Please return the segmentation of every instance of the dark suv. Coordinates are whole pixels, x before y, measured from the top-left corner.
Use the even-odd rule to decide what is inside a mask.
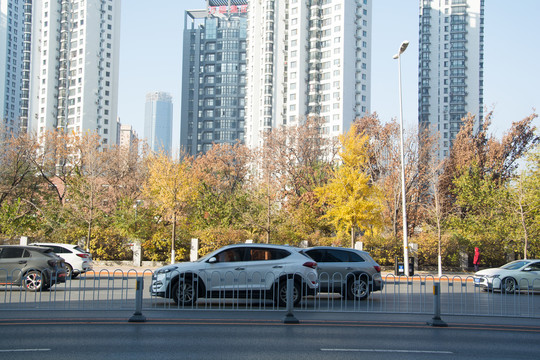
[[[22,246],[2,245],[0,248],[0,284],[7,285],[18,285],[29,291],[38,291],[45,290],[57,283],[64,283],[66,280],[66,272],[64,266],[64,260],[58,256],[49,248],[44,248],[32,246]]]

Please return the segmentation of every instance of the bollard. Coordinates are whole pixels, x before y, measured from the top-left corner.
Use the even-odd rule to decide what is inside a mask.
[[[143,288],[143,277],[137,277],[136,282],[136,291],[135,308],[135,312],[129,320],[129,322],[144,322],[146,321],[146,317],[142,314],[142,310]]]
[[[436,327],[446,327],[448,326],[446,322],[442,321],[441,317],[440,316],[441,311],[440,308],[440,283],[434,283],[433,289],[434,301],[434,315],[431,322],[427,322],[428,325]]]
[[[283,320],[283,323],[288,324],[298,324],[299,320],[295,317],[293,313],[293,308],[294,306],[293,299],[294,279],[292,274],[288,274],[287,278],[286,309],[287,312]]]

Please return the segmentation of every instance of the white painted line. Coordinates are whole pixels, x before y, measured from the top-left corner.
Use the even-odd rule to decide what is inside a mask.
[[[51,349],[18,349],[4,350],[0,349],[0,353],[20,352],[42,352],[51,351]]]
[[[453,352],[447,351],[434,351],[412,350],[399,350],[377,349],[324,349],[324,348],[320,350],[322,351],[331,352],[367,352],[390,353],[407,353],[430,354],[453,354]]]

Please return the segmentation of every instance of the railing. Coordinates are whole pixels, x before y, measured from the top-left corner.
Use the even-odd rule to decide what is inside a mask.
[[[221,310],[266,311],[284,310],[286,301],[279,301],[280,290],[286,293],[286,278],[269,273],[237,274],[207,274],[199,279],[192,277],[184,280],[184,284],[192,288],[197,295],[193,302],[175,302],[169,296],[174,288],[174,283],[168,284],[166,297],[151,295],[150,290],[153,273],[150,269],[143,272],[118,270],[112,271],[103,270],[89,272],[55,285],[49,289],[32,292],[14,284],[0,286],[0,310],[134,310],[137,293],[141,298],[141,306],[144,311],[157,310]],[[373,291],[364,299],[349,295],[347,284],[351,281],[362,282],[372,291],[377,282],[365,275],[357,276],[350,274],[343,277],[320,273],[319,284],[328,283],[327,288],[310,295],[308,284],[297,280],[296,294],[300,296],[300,301],[295,306],[294,311],[319,312],[361,312],[415,314],[432,314],[435,304],[434,288],[438,284],[440,291],[440,311],[442,315],[463,315],[540,318],[540,277],[530,282],[523,280],[518,285],[518,289],[511,294],[495,289],[484,290],[474,284],[473,276],[444,276],[440,278],[431,275],[397,276],[389,274],[381,278],[382,290]],[[215,287],[207,289],[204,284],[209,278],[213,279]],[[0,276],[6,277],[6,271],[0,269]],[[17,274],[12,274],[8,279],[15,279]]]

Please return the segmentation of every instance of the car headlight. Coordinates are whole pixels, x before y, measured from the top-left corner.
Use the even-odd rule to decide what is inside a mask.
[[[164,269],[160,269],[156,270],[155,274],[157,275],[170,273],[171,272],[177,269],[175,268],[162,268]]]

